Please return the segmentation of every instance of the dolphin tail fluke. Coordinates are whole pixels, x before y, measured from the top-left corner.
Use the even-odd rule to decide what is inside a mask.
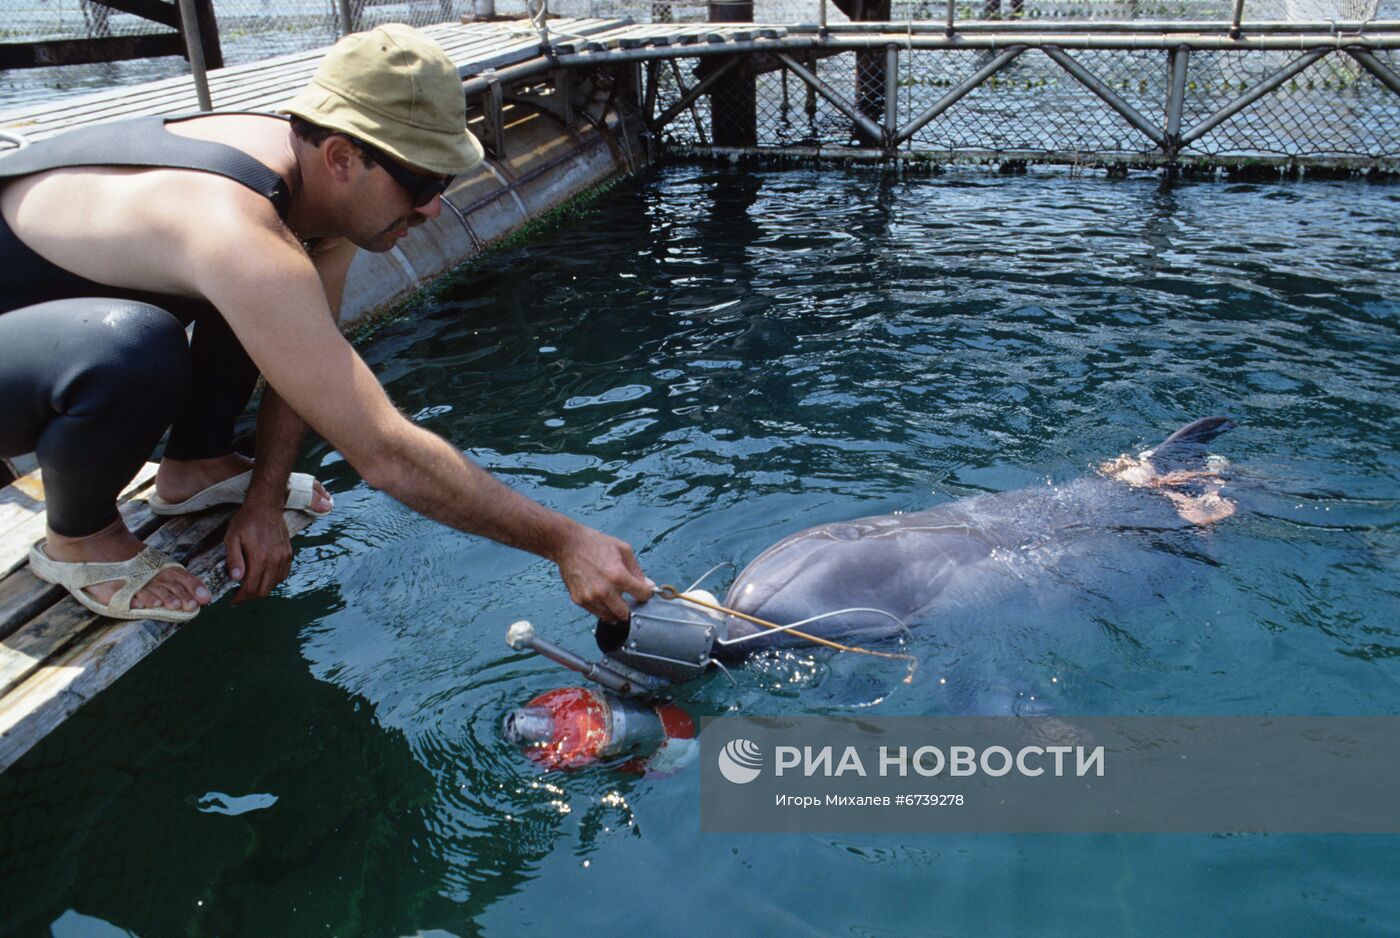
[[[1235,424],[1229,418],[1214,416],[1196,420],[1178,429],[1150,452],[1150,460],[1160,469],[1166,464],[1180,465],[1204,459],[1206,454],[1205,446],[1222,434],[1234,428]]]

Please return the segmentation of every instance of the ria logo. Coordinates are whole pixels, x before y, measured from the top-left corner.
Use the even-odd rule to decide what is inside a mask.
[[[723,776],[733,784],[746,784],[756,779],[761,773],[763,761],[760,747],[749,739],[737,738],[725,744],[718,757],[718,766]]]

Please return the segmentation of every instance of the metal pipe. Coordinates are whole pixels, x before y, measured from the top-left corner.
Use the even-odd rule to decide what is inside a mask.
[[[708,143],[705,137],[702,120],[693,105],[693,99],[689,109],[697,136],[702,143]],[[678,63],[675,59],[671,59],[669,63],[671,67],[672,75],[678,89],[686,94],[686,89],[680,71]]]
[[[954,36],[955,0],[948,0],[946,8],[946,21],[944,35],[950,38]]]
[[[1179,138],[1184,106],[1184,95],[1186,86],[1189,50],[1182,46],[1168,52],[1169,83],[1166,107],[1166,124],[1165,133],[1169,148],[1174,150],[1179,147]]]
[[[781,62],[865,132],[870,139],[877,140],[882,138],[881,128],[843,99],[816,75],[785,53],[779,52],[775,55]]]
[[[775,54],[809,50],[856,51],[883,47],[893,42],[907,49],[935,50],[1000,49],[1021,43],[1031,47],[1057,46],[1063,49],[1122,50],[1162,50],[1183,46],[1195,51],[1297,51],[1324,46],[1329,49],[1356,47],[1374,50],[1400,49],[1400,35],[1353,37],[1333,34],[1257,36],[1235,41],[1220,33],[1214,36],[1165,34],[1145,35],[1088,35],[998,33],[975,35],[959,33],[956,37],[894,34],[833,35],[823,40],[813,36],[639,48],[601,52],[559,54],[558,64],[574,66],[658,58],[689,58],[750,52]]]
[[[1163,149],[1168,145],[1161,129],[1151,123],[1125,100],[1061,49],[1054,46],[1046,46],[1043,51],[1077,80],[1121,115],[1132,125]]]
[[[1234,101],[1218,110],[1199,125],[1182,135],[1180,143],[1183,147],[1202,137],[1216,127],[1316,62],[1331,50],[1321,49],[1309,52],[1292,63],[1276,72],[1263,82]]]
[[[341,26],[341,35],[344,36],[354,32],[353,13],[350,0],[338,0],[338,7]]]
[[[213,111],[204,58],[202,39],[197,16],[193,0],[178,0],[181,27],[199,106],[201,111]]]
[[[828,28],[827,0],[819,0],[819,15],[818,22],[820,33],[825,34]]]
[[[528,649],[581,675],[585,678],[617,693],[628,695],[637,693],[640,689],[626,679],[601,665],[590,662],[534,634],[533,626],[523,620],[512,625],[507,634],[507,643],[515,650],[519,651]]]
[[[1400,94],[1400,76],[1370,52],[1360,49],[1348,48],[1344,50],[1355,59],[1384,85],[1397,94]]]
[[[485,93],[489,90],[491,83],[496,82],[508,88],[532,79],[537,79],[548,74],[557,67],[555,62],[551,62],[547,57],[542,57],[497,70],[489,78],[478,75],[463,82],[464,97],[473,98]]]
[[[891,146],[896,146],[908,140],[922,128],[1026,50],[1027,46],[1017,45],[1006,50],[949,91],[933,105],[922,113],[893,138]]]
[[[892,44],[886,50],[884,102],[884,123],[885,139],[893,147],[893,137],[897,127],[898,57],[898,47]]]
[[[843,35],[835,32],[823,40],[813,35],[719,43],[700,43],[588,53],[560,54],[553,63],[545,56],[498,70],[493,78],[507,87],[540,77],[560,66],[591,66],[613,62],[684,58],[752,52],[761,53],[792,52],[815,49],[842,51],[888,46],[892,43],[919,50],[978,49],[1001,50],[1013,45],[1057,45],[1061,48],[1106,50],[1187,48],[1193,51],[1297,51],[1310,48],[1346,48],[1348,52],[1400,48],[1400,34],[1385,35],[1369,26],[1367,36],[1343,36],[1324,30],[1316,35],[1287,33],[1264,35],[1253,26],[1249,40],[1232,40],[1220,33],[1213,35],[1169,34],[1110,34],[1103,28],[1114,24],[1094,24],[1094,34],[1079,36],[1056,34],[1052,30],[1030,33],[1007,30],[976,34],[972,28],[982,24],[964,23],[957,37],[951,40],[940,34],[879,34],[864,32]],[[470,99],[489,90],[489,81],[476,75],[464,81],[464,95]],[[888,24],[854,24],[889,28]]]
[[[1241,34],[1241,27],[1244,4],[1245,0],[1234,0],[1231,24],[1228,34],[1231,39],[1239,39]]]
[[[893,154],[881,149],[832,146],[784,147],[780,146],[728,147],[675,144],[669,150],[676,155],[691,158],[717,157],[729,161],[747,157],[776,162],[788,161],[809,162],[829,161],[886,163],[893,159],[907,164],[944,165],[961,163],[978,164],[1018,161],[1041,164],[1090,165],[1122,165],[1147,169],[1167,166],[1174,162],[1163,153],[1133,152],[1087,154],[1082,150],[1003,150],[973,149],[903,150]],[[1374,167],[1376,158],[1369,156],[1350,156],[1308,160],[1306,165],[1363,170]],[[1285,169],[1301,162],[1297,156],[1257,154],[1247,157],[1251,164],[1272,166]],[[1194,157],[1190,162],[1207,166],[1231,165],[1239,161],[1236,157]]]
[[[646,62],[646,93],[643,105],[643,116],[648,124],[654,124],[655,118],[655,111],[660,71],[660,63],[656,61]]]
[[[956,25],[959,36],[977,33],[1059,33],[1090,32],[1095,34],[1114,33],[1201,33],[1217,35],[1228,31],[1232,23],[1225,20],[1164,21],[1159,20],[1063,21],[1034,19],[989,21],[965,20]],[[1400,20],[1286,21],[1258,21],[1251,24],[1251,35],[1278,33],[1332,33],[1367,34],[1400,31]],[[891,31],[892,24],[887,21],[858,21],[829,27],[832,36]],[[897,24],[899,34],[943,34],[947,29],[942,22],[924,20]],[[802,25],[788,25],[788,35],[800,34]]]
[[[713,71],[693,87],[683,93],[682,97],[659,116],[652,126],[659,128],[666,126],[672,120],[711,88],[738,65],[742,59],[736,58],[732,59]]]

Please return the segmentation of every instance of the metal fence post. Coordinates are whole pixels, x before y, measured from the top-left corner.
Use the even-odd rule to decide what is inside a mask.
[[[1181,147],[1180,138],[1189,56],[1189,50],[1185,45],[1168,50],[1168,66],[1169,78],[1168,95],[1166,103],[1165,152],[1170,159],[1175,159]]]
[[[884,115],[885,145],[892,153],[894,149],[893,140],[897,128],[898,46],[891,44],[886,47]]]
[[[954,34],[955,0],[948,0],[947,4],[945,36],[952,37]]]
[[[338,0],[338,7],[341,24],[341,36],[348,35],[354,31],[354,18],[351,6],[351,0]]]
[[[1238,40],[1241,34],[1241,26],[1244,3],[1244,0],[1234,0],[1232,19],[1232,24],[1228,34],[1232,40]]]
[[[200,31],[198,17],[193,0],[179,0],[178,6],[180,15],[181,25],[200,110],[205,111],[213,111],[205,64],[203,44]]]

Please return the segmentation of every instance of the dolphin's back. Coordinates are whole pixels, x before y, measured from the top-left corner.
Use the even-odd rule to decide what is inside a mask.
[[[744,613],[785,626],[814,616],[853,609],[880,610],[890,615],[867,612],[843,612],[804,626],[801,631],[827,638],[866,638],[894,634],[900,628],[891,615],[908,624],[961,575],[978,567],[991,556],[995,546],[979,529],[937,510],[908,516],[880,516],[812,528],[787,537],[764,552],[743,571],[728,593],[725,604]],[[730,617],[729,638],[755,633],[763,627]],[[783,645],[797,643],[776,635],[754,643]]]

